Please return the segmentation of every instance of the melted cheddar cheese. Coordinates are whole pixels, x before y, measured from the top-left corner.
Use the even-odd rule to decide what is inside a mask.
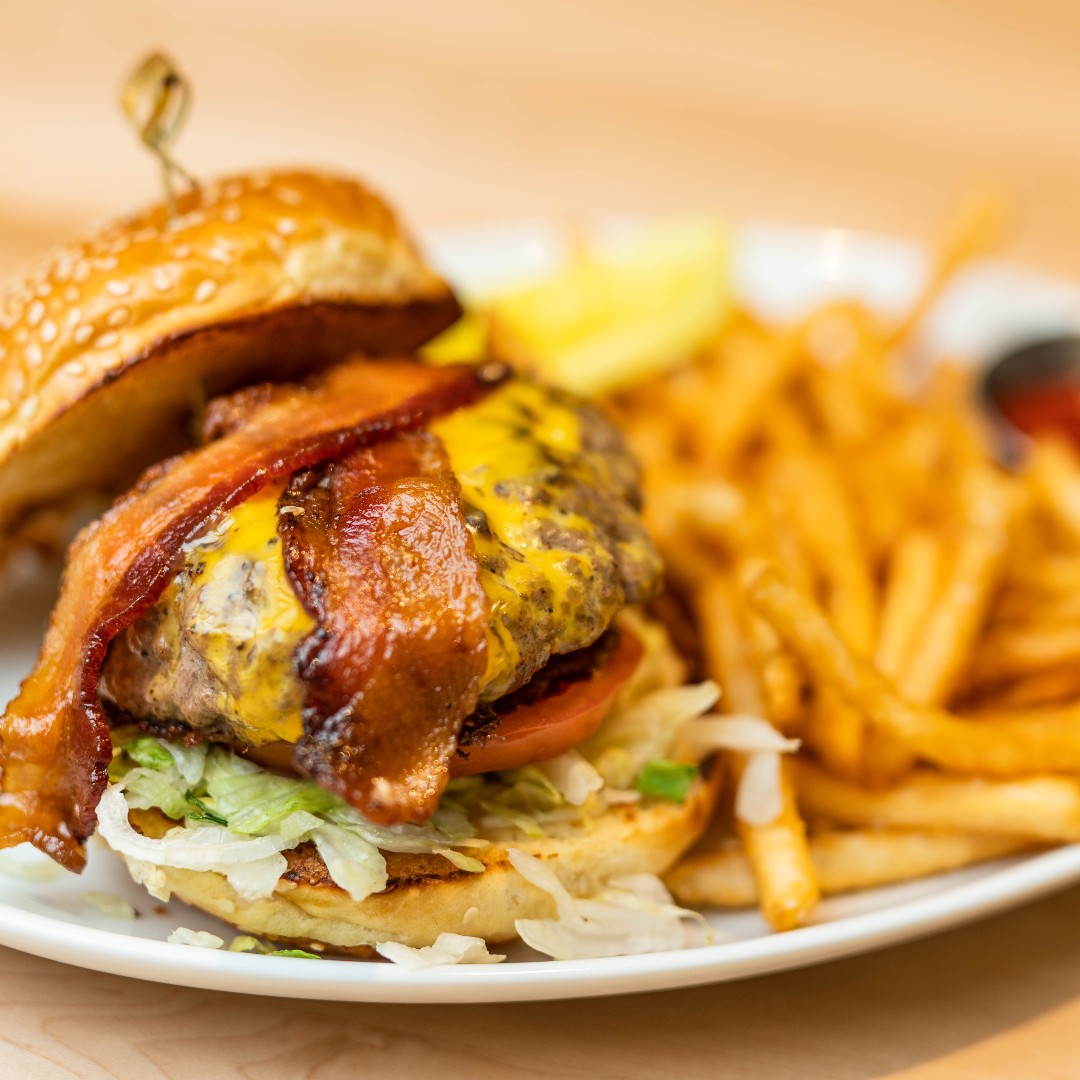
[[[463,512],[475,545],[481,582],[491,606],[482,700],[493,700],[523,684],[553,654],[584,647],[596,639],[627,600],[627,574],[651,589],[659,572],[656,558],[630,504],[635,476],[620,445],[611,443],[606,422],[573,398],[515,379],[472,406],[457,411],[431,424],[461,485]],[[129,646],[128,665],[150,652],[162,661],[152,678],[142,678],[143,699],[161,702],[172,684],[172,718],[200,727],[212,722],[250,745],[277,740],[295,742],[301,733],[302,688],[292,662],[296,647],[314,627],[287,580],[277,534],[279,487],[247,500],[208,534],[187,546],[186,561],[140,634],[154,641]],[[205,671],[200,686],[212,699],[194,711],[176,684],[176,671],[192,667],[191,652]],[[594,427],[606,433],[598,441],[589,435]]]

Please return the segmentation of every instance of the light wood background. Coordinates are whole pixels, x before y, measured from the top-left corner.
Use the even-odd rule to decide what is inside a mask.
[[[314,162],[360,172],[379,184],[421,226],[509,217],[552,216],[571,222],[591,213],[712,208],[745,215],[929,237],[963,188],[993,180],[1014,189],[1021,211],[1015,251],[1025,261],[1080,275],[1080,6],[1072,0],[754,0],[454,0],[362,0],[0,0],[0,271],[91,219],[157,196],[155,170],[118,117],[115,88],[135,57],[152,45],[172,50],[196,84],[196,105],[179,157],[201,175],[263,163]],[[0,949],[0,1078],[336,1078],[432,1075],[575,1077],[962,1078],[1080,1078],[1080,890],[979,925],[860,959],[728,986],[594,1002],[533,1005],[371,1007],[254,999],[157,986],[87,973]]]

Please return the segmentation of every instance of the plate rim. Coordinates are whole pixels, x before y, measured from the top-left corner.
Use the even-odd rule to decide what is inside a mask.
[[[856,955],[987,918],[1080,881],[1080,843],[1036,854],[985,864],[980,877],[895,905],[779,933],[679,950],[576,961],[539,960],[490,965],[449,966],[413,971],[390,964],[341,960],[320,961],[316,968],[310,961],[185,946],[74,923],[18,908],[0,900],[0,944],[49,959],[101,972],[190,987],[267,996],[378,1003],[467,1003],[560,1000],[653,991],[728,981],[789,970]]]

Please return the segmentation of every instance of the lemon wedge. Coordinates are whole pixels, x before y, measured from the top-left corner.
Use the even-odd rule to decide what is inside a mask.
[[[493,355],[555,384],[587,396],[614,390],[689,359],[718,331],[731,304],[731,248],[729,231],[714,219],[675,220],[652,228],[614,255],[579,256],[555,276],[494,301],[490,314],[489,345]]]

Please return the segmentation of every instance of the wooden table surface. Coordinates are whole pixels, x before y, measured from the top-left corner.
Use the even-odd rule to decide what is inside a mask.
[[[316,162],[361,172],[383,187],[419,226],[536,215],[572,222],[592,213],[716,208],[731,214],[930,236],[964,188],[991,180],[1014,190],[1021,210],[1014,251],[1025,261],[1080,276],[1080,8],[1071,0],[906,0],[760,0],[753,4],[702,0],[405,0],[396,4],[323,0],[273,4],[260,0],[36,0],[33,4],[6,2],[0,45],[0,271],[88,220],[156,196],[154,169],[117,117],[115,86],[134,58],[151,45],[172,49],[196,84],[196,106],[178,155],[201,175],[266,162]],[[472,1006],[357,1006],[257,999],[165,987],[84,972],[0,950],[0,1077],[367,1078],[419,1074],[487,1076],[933,1078],[1080,1077],[1080,890],[977,925],[866,957],[720,987],[581,1003]]]

